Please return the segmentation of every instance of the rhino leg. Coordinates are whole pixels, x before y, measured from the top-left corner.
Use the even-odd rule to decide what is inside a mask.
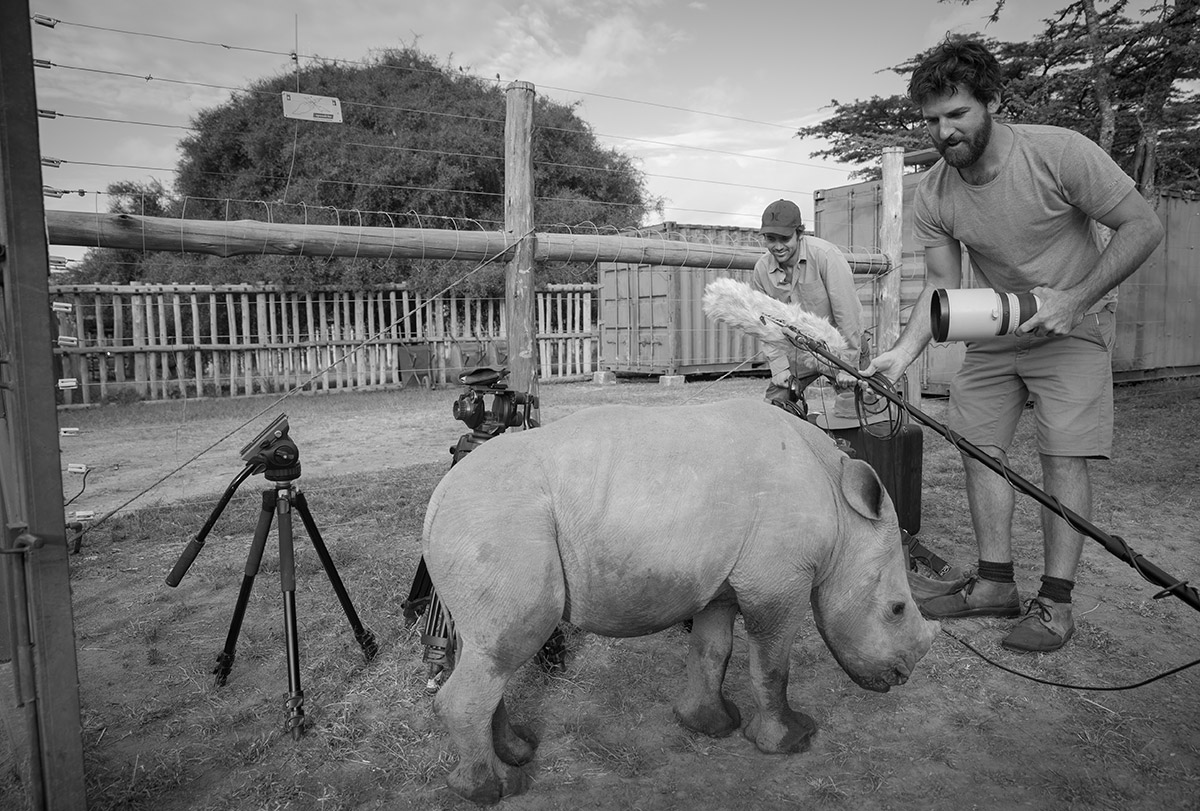
[[[751,691],[755,702],[755,711],[742,733],[761,751],[770,754],[803,752],[807,749],[817,728],[816,722],[810,716],[792,709],[787,701],[790,650],[795,638],[800,618],[794,610],[780,609],[749,613],[742,607],[748,634]]]
[[[689,729],[716,737],[726,736],[738,728],[742,722],[738,707],[723,695],[722,688],[732,649],[732,628],[737,606],[733,602],[727,605],[713,603],[694,616],[690,639],[686,670],[686,684],[683,694],[674,705],[674,712],[681,724]]]
[[[507,763],[497,751],[496,743],[501,742],[500,752],[514,760],[532,757],[532,747],[511,728],[502,698],[504,687],[512,672],[498,673],[495,661],[482,655],[477,648],[465,647],[451,676],[439,691],[435,700],[435,710],[447,728],[459,757],[459,763],[447,779],[448,786],[457,794],[480,805],[494,804],[504,797],[522,793],[528,786],[528,778],[515,764]]]
[[[504,700],[502,698],[492,718],[492,734],[494,748],[498,757],[505,763],[515,766],[520,766],[532,761],[537,745],[536,736],[524,727],[511,725]]]

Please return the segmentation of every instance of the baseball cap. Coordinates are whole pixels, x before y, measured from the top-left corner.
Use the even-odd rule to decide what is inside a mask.
[[[772,234],[780,236],[790,236],[795,233],[798,228],[802,228],[803,224],[801,213],[797,205],[792,201],[781,199],[770,204],[763,212],[760,234]]]

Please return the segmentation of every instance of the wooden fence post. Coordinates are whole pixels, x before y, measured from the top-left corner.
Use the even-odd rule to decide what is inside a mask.
[[[883,351],[893,346],[900,336],[900,323],[902,259],[903,147],[886,147],[882,155],[882,192],[879,240],[880,250],[887,259],[890,269],[880,280],[880,309],[876,351]],[[918,368],[911,368],[908,374],[908,384],[904,393],[913,405],[920,405],[920,384]]]
[[[5,335],[3,386],[0,393],[0,548],[0,613],[6,620],[0,632],[0,664],[7,687],[0,725],[12,732],[29,807],[49,811],[85,808],[86,799],[78,673],[62,493],[48,264],[29,3],[24,0],[0,2],[0,206],[0,327]],[[20,707],[21,723],[7,714]]]
[[[505,230],[507,240],[516,242],[516,248],[506,270],[506,292],[508,360],[511,389],[537,396],[537,356],[535,315],[534,260],[536,248],[533,211],[534,191],[532,164],[532,123],[535,92],[532,83],[514,80],[506,89],[505,162]],[[536,420],[539,416],[535,408],[531,414]]]

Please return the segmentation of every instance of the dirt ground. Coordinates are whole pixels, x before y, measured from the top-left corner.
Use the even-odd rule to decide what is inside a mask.
[[[909,684],[884,695],[861,692],[839,670],[811,628],[793,650],[792,703],[815,717],[821,729],[810,752],[792,757],[765,757],[740,735],[714,740],[686,733],[672,718],[670,707],[686,653],[686,635],[678,629],[639,640],[574,637],[564,678],[528,673],[515,679],[509,708],[542,736],[530,793],[504,802],[508,809],[868,808],[873,809],[1200,809],[1200,667],[1128,692],[1093,692],[1038,685],[999,670],[943,635]],[[162,588],[162,577],[196,527],[182,527],[168,538],[89,539],[72,561],[89,764],[104,774],[88,791],[100,808],[469,808],[442,785],[453,756],[420,688],[425,676],[415,635],[387,626],[382,666],[306,661],[315,721],[327,739],[335,725],[337,689],[361,690],[368,696],[360,742],[337,744],[318,767],[298,753],[304,775],[283,777],[273,765],[267,791],[259,757],[291,743],[251,730],[269,725],[261,680],[280,681],[276,660],[248,662],[241,683],[222,694],[206,686],[199,645],[179,645],[193,633],[206,650],[222,638],[231,594],[213,584],[222,574],[196,573],[176,593]],[[127,414],[62,411],[60,426],[83,425],[79,436],[63,438],[63,461],[91,465],[86,488],[67,510],[128,511],[189,501],[203,514],[242,466],[237,450],[277,413],[288,412],[317,515],[329,518],[337,536],[357,518],[338,513],[337,492],[321,493],[338,475],[411,472],[418,485],[387,508],[416,517],[369,555],[373,566],[395,568],[390,584],[355,584],[355,594],[373,615],[397,619],[397,600],[407,589],[419,541],[413,528],[463,426],[450,416],[455,390],[294,399],[277,407],[261,398],[218,405],[172,403],[126,407]],[[1199,581],[1200,396],[1188,389],[1163,393],[1118,391],[1119,461],[1099,468],[1095,524],[1125,536],[1138,552],[1173,574]],[[946,626],[1003,665],[1042,678],[1076,684],[1128,685],[1200,656],[1200,616],[1176,599],[1153,600],[1157,589],[1089,540],[1075,596],[1078,633],[1068,649],[1049,656],[1018,656],[998,648],[1005,620],[964,620]],[[926,431],[922,539],[961,565],[974,562],[956,452]],[[760,395],[761,380],[667,386],[578,384],[542,387],[543,417],[547,422],[586,404],[620,401],[666,404]],[[1018,505],[1018,583],[1032,597],[1041,568],[1035,507]],[[234,764],[197,775],[184,768],[198,736],[228,735]],[[729,679],[731,699],[747,710],[745,632],[739,626]],[[64,474],[65,498],[77,496],[80,476]],[[375,749],[383,727],[396,743],[390,753]],[[146,787],[148,769],[175,774]],[[925,401],[930,416],[942,417],[942,401]],[[1031,458],[1013,458],[1030,478]],[[376,523],[375,536],[396,527]],[[129,780],[125,792],[107,783]]]

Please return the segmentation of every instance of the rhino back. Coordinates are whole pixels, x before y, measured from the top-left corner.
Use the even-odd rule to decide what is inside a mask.
[[[588,615],[604,616],[604,633],[641,633],[668,614],[689,615],[726,587],[732,572],[747,555],[768,560],[804,534],[805,554],[811,553],[812,537],[832,537],[837,513],[830,475],[837,451],[819,430],[760,401],[744,400],[697,406],[663,407],[604,406],[586,409],[541,428],[491,440],[451,471],[453,486],[434,495],[443,513],[449,506],[478,533],[489,510],[503,518],[493,525],[520,535],[509,539],[509,550],[555,543],[567,586],[572,621],[583,623]]]

